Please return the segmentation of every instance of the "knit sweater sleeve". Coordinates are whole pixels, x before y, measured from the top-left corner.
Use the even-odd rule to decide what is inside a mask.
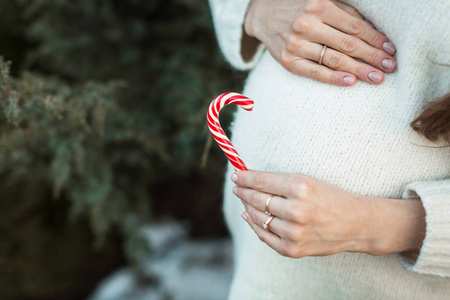
[[[242,70],[249,70],[255,66],[265,48],[262,43],[257,47],[256,52],[250,60],[244,61],[241,52],[243,32],[243,25],[246,12],[250,0],[209,0],[210,5],[217,37],[220,47],[226,59],[236,68]]]
[[[403,198],[409,199],[420,198],[424,207],[426,214],[426,233],[421,250],[417,258],[412,260],[398,253],[398,257],[402,265],[409,271],[421,274],[436,275],[446,277],[450,277],[450,179],[445,180],[435,181],[414,182],[409,184],[404,191]]]

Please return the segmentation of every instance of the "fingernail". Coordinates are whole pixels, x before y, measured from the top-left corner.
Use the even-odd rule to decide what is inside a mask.
[[[234,186],[232,192],[233,190],[233,192],[236,196],[237,194],[238,189],[237,186]]]
[[[375,82],[377,83],[381,81],[382,79],[382,77],[376,72],[370,72],[368,75],[369,80],[373,81],[371,82]]]
[[[345,76],[342,80],[342,82],[346,85],[353,85],[354,83],[355,82],[353,77],[349,76]]]
[[[238,179],[237,175],[235,174],[234,173],[231,177],[231,180],[235,183],[237,183]]]
[[[381,64],[383,67],[384,68],[390,70],[394,68],[395,66],[395,62],[391,59],[386,59],[382,60]]]
[[[247,217],[245,213],[245,212],[241,214],[242,219],[247,222]]]
[[[396,52],[396,49],[392,42],[384,42],[382,46],[384,50],[388,53],[392,55],[393,54]]]

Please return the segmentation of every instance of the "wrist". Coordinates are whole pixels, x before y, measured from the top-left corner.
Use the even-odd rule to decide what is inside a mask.
[[[420,199],[393,199],[370,197],[363,196],[364,201],[368,201],[371,209],[371,219],[368,223],[366,248],[364,252],[374,255],[382,255],[400,252],[419,252],[422,245],[426,230],[425,215],[425,211]]]

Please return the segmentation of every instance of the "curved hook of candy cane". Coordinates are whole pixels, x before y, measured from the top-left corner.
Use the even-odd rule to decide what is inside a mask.
[[[227,157],[236,170],[248,170],[238,153],[226,135],[221,127],[219,120],[219,114],[221,109],[225,106],[231,104],[235,104],[241,107],[246,110],[250,111],[253,109],[254,103],[252,100],[240,94],[236,93],[224,93],[219,96],[212,101],[209,107],[207,114],[207,119],[208,127],[211,133],[218,144],[224,152]]]

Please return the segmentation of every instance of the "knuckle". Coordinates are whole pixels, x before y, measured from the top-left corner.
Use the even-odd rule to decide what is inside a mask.
[[[300,16],[294,19],[292,29],[296,32],[300,33],[304,33],[309,32],[307,31],[311,29],[311,22],[304,16]]]
[[[283,50],[280,55],[279,60],[281,65],[287,69],[292,63],[293,58],[292,57],[288,50]]]
[[[304,233],[304,228],[303,230],[302,226],[296,225],[292,225],[289,229],[288,233],[287,235],[289,239],[293,241],[300,241]]]
[[[307,256],[306,252],[304,248],[305,247],[297,246],[294,250],[293,257],[296,258],[301,258]]]
[[[374,49],[376,50],[372,50],[369,54],[368,59],[370,64],[374,64],[378,61],[379,53],[380,55],[379,50]]]
[[[343,56],[337,53],[332,53],[329,59],[329,67],[331,67],[333,69],[338,69],[342,68],[343,62]]]
[[[367,69],[365,65],[362,64],[358,66],[355,70],[355,75],[360,78],[364,78],[366,77]]]
[[[252,193],[249,200],[250,200],[250,204],[254,207],[258,207],[259,202],[258,193]]]
[[[276,250],[279,254],[285,257],[288,257],[289,248],[294,244],[291,241],[282,239],[282,244]]]
[[[295,191],[297,187],[302,181],[300,177],[293,174],[293,175],[288,178],[288,183],[289,189]]]
[[[357,39],[354,37],[347,37],[342,40],[340,44],[340,47],[342,51],[348,53],[352,53],[356,50],[357,44]]]
[[[286,70],[290,72],[291,73],[295,74],[300,71],[296,69],[296,65],[295,60],[292,60],[290,63],[285,66]]]
[[[250,209],[246,212],[248,213],[250,217],[253,222],[254,223],[258,223],[258,217],[255,211],[256,210]]]
[[[340,74],[336,72],[333,72],[330,79],[330,82],[335,85],[342,85],[342,78]]]
[[[290,208],[286,211],[285,216],[287,220],[296,221],[297,218],[297,214],[292,207],[288,207]]]
[[[294,243],[290,241],[286,240],[285,240],[283,244],[283,247],[280,248],[278,252],[281,255],[287,257],[292,257],[290,256],[292,252],[292,248],[295,247]]]
[[[298,208],[295,213],[295,217],[297,222],[302,223],[304,224],[309,222],[310,216],[306,210],[304,209],[306,208]]]
[[[257,173],[254,180],[253,187],[254,189],[258,190],[262,190],[264,188],[265,184],[265,177],[263,173]]]
[[[347,26],[348,33],[355,35],[356,35],[360,34],[363,30],[364,26],[363,21],[358,19],[354,19],[348,23],[348,28]]]
[[[289,247],[286,249],[287,255],[288,257],[295,258],[300,258],[304,256],[303,253],[304,252],[302,248],[303,247],[301,247],[297,245],[292,245],[294,246]]]
[[[375,46],[380,45],[382,40],[385,39],[384,36],[376,31],[375,32],[369,39],[370,43]]]
[[[312,212],[311,210],[306,208],[304,206],[302,207],[297,207],[293,215],[294,218],[295,216],[295,221],[301,224],[306,224],[310,222],[313,218],[314,217]]]
[[[322,0],[309,0],[311,1],[307,1],[307,3],[304,8],[306,12],[318,14],[323,12],[325,10],[326,6],[326,2]]]
[[[373,256],[380,256],[385,254],[384,252],[375,250],[373,251],[372,251],[369,253],[367,253]]]
[[[281,256],[288,257],[288,253],[286,252],[288,252],[287,248],[284,247],[277,250],[277,251]]]
[[[293,247],[290,247],[286,249],[285,252],[285,256],[291,258],[295,258],[295,253],[296,255],[295,251]]]
[[[295,202],[292,203],[286,206],[287,210],[286,212],[286,216],[289,220],[296,221],[297,221],[298,217],[298,215],[299,205]]]
[[[302,38],[298,39],[296,45],[295,44],[296,48],[295,50],[298,54],[300,52],[298,51],[304,50],[304,49],[307,44],[304,39],[300,39]]]
[[[309,77],[317,81],[323,81],[323,75],[319,68],[318,67],[314,67],[309,70]]]
[[[374,245],[373,246],[370,251],[371,252],[366,252],[369,254],[373,256],[380,256],[386,254],[386,252],[381,250],[382,249],[389,249],[389,245],[388,245],[385,243],[376,243],[378,244]]]
[[[293,35],[286,39],[286,50],[292,53],[294,53],[298,51],[298,50],[301,46],[301,38],[295,35]]]
[[[313,188],[312,183],[302,180],[297,185],[295,191],[295,195],[299,198],[304,199],[310,197],[313,193]]]

